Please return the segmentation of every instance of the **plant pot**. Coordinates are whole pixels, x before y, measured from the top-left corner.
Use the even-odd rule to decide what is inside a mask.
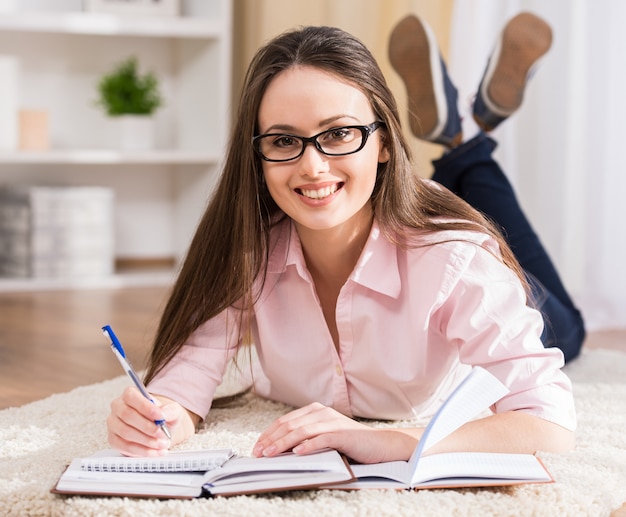
[[[153,117],[148,115],[124,115],[118,117],[120,124],[120,150],[129,151],[150,150],[155,148],[155,122]]]

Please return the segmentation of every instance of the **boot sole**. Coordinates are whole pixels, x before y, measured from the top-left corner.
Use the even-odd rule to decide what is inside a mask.
[[[415,16],[410,15],[399,22],[391,33],[388,53],[391,64],[404,82],[408,97],[409,122],[412,133],[419,138],[424,138],[434,132],[441,123],[435,92],[433,88],[433,76],[431,62],[429,38],[424,26]]]
[[[519,108],[522,102],[526,83],[530,72],[533,66],[549,49],[552,43],[552,31],[550,27],[545,21],[530,13],[521,13],[509,21],[503,30],[500,46],[500,50],[491,77],[487,79],[487,97],[498,111],[504,114],[512,113]]]

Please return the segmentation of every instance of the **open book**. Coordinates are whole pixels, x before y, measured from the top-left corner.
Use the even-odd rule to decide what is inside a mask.
[[[297,455],[289,453],[270,458],[232,457],[232,451],[226,450],[210,451],[191,451],[180,454],[194,462],[205,457],[205,471],[195,471],[191,469],[182,469],[177,465],[168,468],[169,457],[177,454],[173,452],[163,458],[121,458],[115,455],[104,458],[102,453],[86,458],[74,460],[62,475],[52,492],[60,494],[109,495],[168,498],[192,498],[214,495],[233,495],[310,488],[350,480],[353,476],[345,460],[337,451],[328,450],[308,455]]]
[[[508,389],[497,379],[483,368],[474,367],[470,373],[452,393],[429,422],[417,447],[409,461],[399,461],[364,465],[358,464],[350,465],[356,480],[329,488],[355,489],[360,488],[393,488],[406,489],[509,485],[527,483],[548,483],[554,480],[538,457],[530,454],[516,454],[460,452],[423,455],[427,450],[464,424],[477,416],[508,393]]]

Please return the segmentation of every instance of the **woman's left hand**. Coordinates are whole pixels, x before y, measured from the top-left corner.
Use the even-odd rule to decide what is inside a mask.
[[[397,460],[408,460],[419,440],[409,430],[393,429],[376,429],[360,423],[334,410],[319,403],[313,403],[307,406],[293,411],[279,418],[271,424],[269,428],[260,435],[253,449],[253,455],[257,457],[265,456],[270,457],[291,450],[298,454],[305,454],[327,448],[335,449],[359,463],[374,463]]]

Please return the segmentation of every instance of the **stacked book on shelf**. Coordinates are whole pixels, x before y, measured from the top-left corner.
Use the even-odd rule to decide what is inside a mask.
[[[114,247],[114,195],[112,189],[104,187],[62,186],[5,186],[0,189],[0,276],[16,278],[54,278],[99,277],[113,274],[115,258]]]

